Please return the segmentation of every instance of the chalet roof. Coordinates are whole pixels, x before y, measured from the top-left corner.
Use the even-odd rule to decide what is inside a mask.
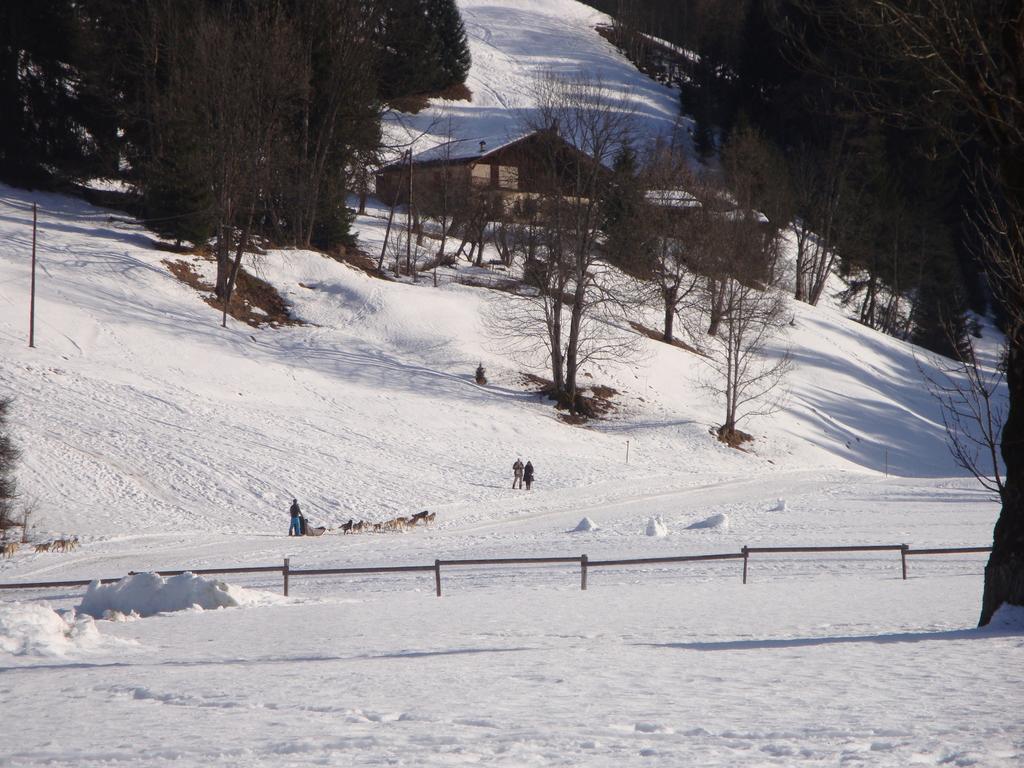
[[[512,138],[496,140],[491,137],[480,137],[456,139],[444,142],[414,155],[413,161],[415,165],[424,166],[444,164],[460,164],[479,161],[535,135],[539,131],[529,131]],[[406,161],[400,160],[383,167],[381,170],[396,170],[404,167]],[[485,151],[479,151],[482,142]]]
[[[445,164],[465,164],[485,160],[499,153],[546,132],[546,128],[523,132],[511,138],[505,137],[492,141],[485,137],[458,139],[448,142],[444,142],[415,155],[413,159],[414,164],[421,167]],[[381,168],[380,171],[399,170],[405,166],[405,161],[399,160]],[[563,139],[566,146],[571,148],[579,155],[588,156]],[[484,151],[480,150],[482,141]]]
[[[693,194],[683,189],[650,189],[645,194],[645,198],[648,203],[655,206],[665,208],[689,208],[700,207],[701,203]]]
[[[685,209],[700,208],[703,204],[697,197],[685,189],[675,188],[655,189],[646,191],[645,200],[650,204],[659,208],[676,209]],[[735,198],[726,192],[721,192],[715,195],[719,201],[727,203],[731,206],[729,209],[717,211],[717,215],[721,216],[727,220],[741,220],[750,217],[762,225],[770,222],[762,212],[756,210],[742,211],[737,207]]]

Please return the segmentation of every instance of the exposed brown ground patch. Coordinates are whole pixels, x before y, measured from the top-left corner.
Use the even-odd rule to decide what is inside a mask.
[[[248,273],[244,269],[240,269],[228,309],[228,315],[253,327],[265,325],[276,327],[291,325],[302,325],[301,321],[292,317],[287,304],[274,287],[265,281]],[[214,294],[214,285],[202,278],[191,262],[179,259],[162,261],[174,276],[200,293],[207,304],[218,311],[223,311],[223,304]]]

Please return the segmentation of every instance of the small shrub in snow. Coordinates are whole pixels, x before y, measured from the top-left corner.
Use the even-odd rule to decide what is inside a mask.
[[[656,537],[665,537],[668,533],[667,527],[660,516],[658,516],[649,518],[645,532],[647,536]]]

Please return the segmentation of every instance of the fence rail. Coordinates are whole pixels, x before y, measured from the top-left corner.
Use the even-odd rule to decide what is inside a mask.
[[[442,595],[441,568],[494,565],[503,566],[514,565],[579,564],[581,590],[587,590],[588,569],[598,567],[620,567],[743,559],[742,583],[747,584],[749,559],[752,554],[812,554],[896,551],[900,552],[903,580],[907,580],[907,557],[919,555],[970,554],[991,552],[991,547],[924,548],[913,549],[906,544],[880,545],[841,546],[742,547],[739,553],[729,553],[599,560],[590,560],[586,554],[578,556],[454,559],[436,559],[432,565],[409,565],[389,566],[297,569],[290,566],[290,558],[284,558],[283,565],[184,569],[152,571],[161,576],[173,576],[189,573],[198,575],[280,573],[282,577],[284,595],[288,597],[290,581],[292,577],[368,574],[390,574],[424,572],[434,572],[437,597]],[[0,590],[39,589],[87,586],[93,582],[110,583],[119,581],[121,577],[108,577],[86,580],[77,580],[0,583]]]

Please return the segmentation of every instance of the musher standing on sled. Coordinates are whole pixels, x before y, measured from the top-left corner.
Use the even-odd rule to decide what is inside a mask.
[[[301,512],[298,504],[297,499],[293,499],[290,509],[291,521],[288,536],[302,536],[301,521]]]

